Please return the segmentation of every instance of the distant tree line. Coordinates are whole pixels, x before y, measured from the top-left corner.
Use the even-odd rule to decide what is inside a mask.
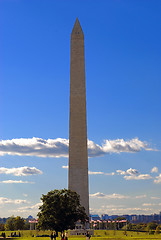
[[[150,234],[159,234],[161,231],[161,224],[160,224],[156,222],[143,223],[139,223],[133,224],[135,223],[129,223],[127,220],[127,223],[120,220],[125,220],[125,218],[121,217],[119,217],[110,221],[100,220],[91,222],[90,227],[91,228],[97,230],[101,229],[104,230],[119,230],[130,231],[134,231],[139,233],[140,232],[147,232]]]
[[[29,230],[30,228],[30,224],[24,219],[19,216],[16,217],[12,216],[11,217],[7,219],[6,223],[0,223],[0,231],[9,231],[24,230]]]
[[[129,231],[143,232],[147,232],[150,234],[157,234],[161,233],[161,225],[155,222],[151,222],[147,224],[145,223],[139,223],[135,224],[133,223],[128,223],[128,224],[123,226],[120,230]],[[29,230],[30,228],[30,224],[24,219],[19,216],[16,217],[12,216],[11,217],[7,219],[6,223],[0,223],[0,231],[10,231],[25,230]],[[115,223],[112,223],[108,225],[108,229],[111,230],[117,230]],[[114,219],[117,220],[119,219]],[[104,229],[106,228],[101,228]]]
[[[124,225],[123,230],[132,231],[142,232],[143,231],[149,232],[149,234],[159,234],[161,229],[161,225],[156,222],[151,222],[147,224],[145,223],[138,223],[136,224],[132,223],[128,223],[125,227]]]

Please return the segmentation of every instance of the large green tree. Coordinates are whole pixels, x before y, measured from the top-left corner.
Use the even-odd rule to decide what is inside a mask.
[[[48,192],[47,195],[42,195],[41,199],[43,204],[40,208],[39,207],[40,211],[38,214],[38,228],[43,229],[48,229],[57,231],[63,231],[68,229],[72,229],[75,227],[75,223],[79,220],[83,223],[88,219],[87,214],[86,216],[85,209],[80,204],[80,199],[79,195],[75,192],[70,190],[64,189],[62,190],[56,190]]]

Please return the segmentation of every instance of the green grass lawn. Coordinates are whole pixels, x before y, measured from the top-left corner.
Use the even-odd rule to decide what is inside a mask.
[[[125,236],[125,232],[120,230],[121,231],[117,230],[115,231],[113,230],[95,230],[94,232],[94,236],[91,237],[91,240],[105,240],[110,239],[110,240],[114,239],[119,240],[126,240],[133,239],[137,240],[142,239],[140,240],[147,239],[161,239],[161,234],[157,234],[149,235],[149,233],[145,232],[133,232],[127,231]],[[37,234],[42,235],[42,234],[46,234],[50,235],[52,233],[49,231],[42,231],[32,230],[34,231],[27,230],[23,230],[25,231],[20,231],[21,235],[21,238],[17,238],[15,239],[32,240],[36,239],[39,240],[48,240],[51,238],[47,237],[35,237]],[[80,240],[80,238],[85,239],[85,236],[69,236],[69,240],[70,238],[73,240]],[[6,231],[6,237],[10,236],[11,235],[11,231]],[[56,240],[60,240],[60,233],[58,239]],[[0,236],[1,234],[3,232],[0,232]],[[17,231],[16,231],[17,233],[19,232]],[[12,232],[14,232],[13,230]]]

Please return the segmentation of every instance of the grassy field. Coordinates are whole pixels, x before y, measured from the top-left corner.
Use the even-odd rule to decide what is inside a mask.
[[[91,237],[91,240],[108,240],[108,239],[112,240],[116,239],[117,240],[127,240],[132,239],[136,240],[152,239],[161,239],[161,234],[157,234],[149,235],[149,233],[145,232],[126,232],[126,236],[124,231],[104,230],[95,230],[94,232],[94,236]],[[21,235],[21,238],[17,238],[15,239],[31,240],[37,239],[38,240],[48,240],[51,238],[47,237],[34,237],[38,234],[40,235],[47,234],[45,235],[49,235],[52,233],[49,231],[40,231],[32,230],[34,231],[27,230],[29,231],[20,231]],[[76,240],[80,240],[82,237],[82,240],[86,238],[83,236],[69,236],[69,239]],[[6,231],[6,237],[10,236],[11,235],[11,231]],[[60,240],[60,237],[59,237],[58,236],[57,240]],[[0,236],[1,234],[3,232],[0,232]],[[12,238],[14,239],[16,238]],[[18,231],[17,232],[18,234]],[[60,233],[59,235],[60,236]]]

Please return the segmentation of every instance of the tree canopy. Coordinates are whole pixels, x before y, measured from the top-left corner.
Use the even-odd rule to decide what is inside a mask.
[[[148,231],[153,230],[155,230],[158,224],[154,222],[150,222],[149,224],[148,222],[147,229]]]
[[[19,216],[16,217],[12,216],[7,220],[7,221],[5,225],[5,230],[9,230],[13,231],[16,230],[20,230],[24,229],[25,223],[24,219]]]
[[[42,195],[41,199],[43,204],[40,208],[39,207],[40,211],[38,214],[38,228],[43,229],[48,229],[57,231],[63,231],[68,229],[72,229],[75,227],[75,223],[79,220],[83,223],[88,219],[87,215],[86,215],[84,207],[80,205],[80,199],[79,195],[75,192],[70,190],[64,189],[61,190],[54,190],[47,193],[47,195]]]

